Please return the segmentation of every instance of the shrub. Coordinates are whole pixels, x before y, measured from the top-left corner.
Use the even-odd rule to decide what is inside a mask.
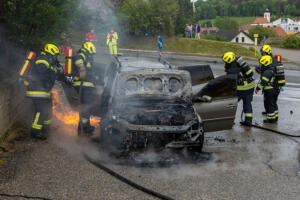
[[[300,36],[294,35],[289,35],[285,37],[282,42],[282,46],[288,48],[295,48],[300,49]]]
[[[250,36],[253,37],[254,34],[259,34],[258,43],[262,43],[261,42],[264,38],[268,39],[270,37],[276,37],[277,35],[275,31],[269,28],[266,28],[262,26],[256,26],[252,28],[249,31]]]

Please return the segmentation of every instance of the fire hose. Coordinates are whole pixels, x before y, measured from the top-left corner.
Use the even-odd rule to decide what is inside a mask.
[[[117,179],[130,186],[145,193],[153,196],[162,200],[176,200],[172,198],[147,188],[136,183],[130,180],[110,169],[104,165],[92,159],[85,154],[84,155],[85,159],[92,164],[102,170],[106,172]]]
[[[293,135],[279,131],[272,129],[261,126],[254,124],[252,124],[249,126],[264,130],[276,133],[277,134],[288,137],[291,137],[300,138],[300,135]],[[243,112],[242,110],[241,117],[241,121],[243,121],[244,110]],[[243,124],[243,126],[247,126],[245,125]]]

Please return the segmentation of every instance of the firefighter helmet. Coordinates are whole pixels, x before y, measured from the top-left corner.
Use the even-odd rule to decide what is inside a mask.
[[[229,64],[233,62],[236,58],[236,57],[235,53],[231,52],[228,52],[224,54],[223,57],[223,61]]]
[[[54,56],[59,54],[60,53],[59,49],[56,45],[52,44],[48,43],[50,44],[47,44],[45,45],[44,50],[45,52],[50,54]]]
[[[85,42],[83,46],[85,50],[86,49],[90,54],[96,54],[96,48],[94,44],[90,42]]]
[[[270,65],[271,63],[272,65],[272,57],[268,55],[264,55],[266,56],[262,56],[259,62],[264,66],[266,67]]]
[[[263,47],[261,49],[261,54],[265,54],[270,55],[272,52],[270,45],[263,45]]]

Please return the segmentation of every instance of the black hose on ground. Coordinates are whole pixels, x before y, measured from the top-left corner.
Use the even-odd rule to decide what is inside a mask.
[[[141,191],[145,193],[153,196],[158,198],[162,200],[175,200],[175,199],[159,193],[150,189],[144,187],[124,177],[112,170],[100,163],[92,159],[85,154],[84,155],[85,159],[92,164],[97,167],[101,169],[106,172],[112,176],[125,183],[131,186],[136,189]]]
[[[300,135],[293,135],[282,132],[272,129],[261,126],[255,124],[251,124],[251,127],[253,127],[264,130],[276,133],[277,134],[288,137],[291,137],[300,138]],[[241,116],[241,121],[243,121],[243,117],[244,111],[242,111]],[[245,126],[247,125],[241,124]]]
[[[31,199],[46,200],[54,200],[52,199],[51,199],[43,197],[36,197],[24,195],[15,195],[0,193],[0,197],[16,198]]]

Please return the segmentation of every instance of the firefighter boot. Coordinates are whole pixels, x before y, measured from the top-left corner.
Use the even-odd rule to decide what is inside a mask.
[[[80,136],[84,134],[87,135],[92,135],[94,131],[95,127],[91,126],[90,123],[79,123],[78,128],[78,135]]]
[[[271,124],[276,123],[276,120],[274,119],[266,119],[262,121],[264,122],[262,123],[273,123]]]
[[[37,130],[32,130],[31,133],[31,137],[36,139],[43,140],[47,139],[46,135],[42,132]]]
[[[241,121],[240,124],[246,126],[251,126],[253,124],[251,122],[247,121]]]

